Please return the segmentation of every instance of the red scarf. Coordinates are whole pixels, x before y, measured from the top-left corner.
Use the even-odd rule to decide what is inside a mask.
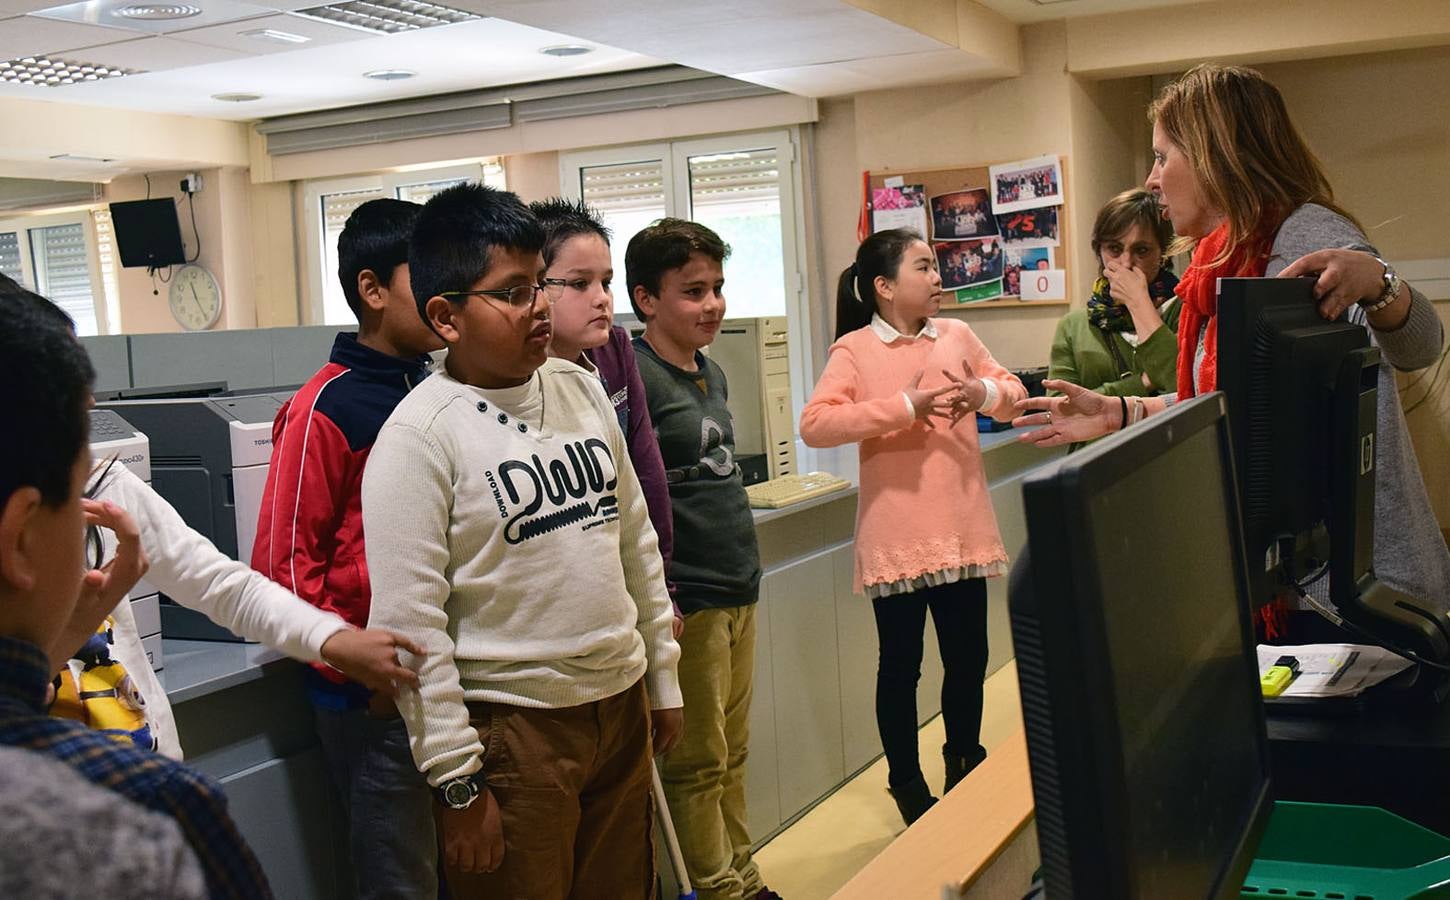
[[[1222,253],[1228,240],[1228,227],[1226,222],[1203,238],[1194,249],[1189,267],[1174,291],[1183,300],[1178,329],[1179,351],[1177,369],[1178,397],[1184,400],[1216,389],[1218,352],[1217,327],[1218,279],[1225,277],[1262,277],[1266,271],[1270,242],[1261,239],[1247,241],[1216,265],[1211,265]],[[1283,636],[1289,608],[1284,595],[1280,594],[1267,604],[1254,610],[1255,624],[1268,639]],[[1195,386],[1193,375],[1199,333],[1205,322],[1204,339],[1204,356]]]
[[[1213,261],[1221,255],[1228,241],[1228,224],[1224,223],[1198,242],[1187,270],[1174,291],[1183,300],[1178,327],[1179,353],[1177,367],[1177,396],[1183,400],[1215,390],[1217,382],[1217,325],[1218,279],[1225,277],[1261,277],[1265,274],[1268,258],[1262,241],[1249,241],[1237,248],[1222,262],[1212,266]],[[1193,372],[1200,331],[1206,321],[1207,326],[1204,336],[1204,356],[1195,386]]]

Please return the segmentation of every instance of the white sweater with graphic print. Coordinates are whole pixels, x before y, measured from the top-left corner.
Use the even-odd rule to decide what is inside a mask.
[[[613,410],[594,376],[574,364],[551,358],[522,387],[494,390],[476,389],[440,372],[421,383],[399,404],[379,433],[364,474],[362,494],[364,531],[373,594],[369,624],[407,635],[427,650],[417,667],[422,687],[399,698],[415,761],[433,785],[479,770],[482,745],[468,721],[465,701],[488,701],[533,708],[561,708],[601,700],[622,692],[644,676],[653,708],[674,708],[683,704],[676,674],[679,649],[671,634],[673,617],[654,531]]]

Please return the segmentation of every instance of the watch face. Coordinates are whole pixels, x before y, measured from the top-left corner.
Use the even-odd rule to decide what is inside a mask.
[[[452,782],[444,788],[444,798],[447,805],[456,808],[461,808],[467,806],[473,795],[470,785],[464,782]]]

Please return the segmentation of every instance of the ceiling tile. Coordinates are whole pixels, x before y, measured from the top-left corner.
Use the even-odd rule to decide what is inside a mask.
[[[201,13],[187,18],[150,21],[117,16],[117,10],[136,4],[139,0],[86,0],[88,1],[52,7],[33,14],[38,17],[122,28],[148,33],[163,34],[266,15],[272,12],[269,8],[235,0],[206,0]],[[200,0],[191,0],[190,5],[201,6]]]
[[[0,84],[0,96],[42,96],[47,100],[239,120],[454,91],[659,66],[664,61],[602,46],[591,54],[562,60],[537,53],[539,47],[570,42],[575,39],[496,19],[480,20],[388,36],[366,36],[359,42],[339,43],[262,57],[247,57],[76,86],[40,89]],[[416,79],[382,83],[362,77],[362,72],[376,68],[401,68],[419,72]],[[213,94],[230,92],[257,93],[262,99],[251,103],[225,103],[212,99]]]
[[[33,12],[57,5],[55,0],[0,0],[0,15],[19,15]]]
[[[809,97],[824,97],[924,84],[980,78],[990,74],[990,66],[980,58],[958,50],[936,51],[795,67],[739,74],[734,76],[746,81]]]
[[[251,55],[303,50],[342,42],[364,40],[375,36],[362,31],[302,17],[283,14],[275,15],[176,33],[171,38],[200,45],[228,49]],[[307,43],[285,43],[243,35],[243,32],[268,29],[311,38]]]
[[[153,72],[230,61],[247,57],[246,53],[185,42],[172,37],[158,37],[142,38],[76,51],[89,62]]]
[[[20,57],[40,55],[61,56],[74,49],[104,44],[136,37],[136,32],[87,24],[58,21],[29,15],[0,22],[0,60],[8,60]]]

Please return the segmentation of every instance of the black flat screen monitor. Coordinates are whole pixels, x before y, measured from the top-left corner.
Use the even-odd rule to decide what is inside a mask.
[[[1222,394],[1214,393],[1174,406],[1167,412],[1027,476],[1022,483],[1028,531],[1027,549],[1014,566],[1009,602],[1036,807],[1036,820],[1048,898],[1192,899],[1237,897],[1271,807],[1267,746],[1252,632],[1227,415]]]
[[[1373,451],[1378,354],[1369,344],[1367,329],[1344,320],[1326,321],[1319,314],[1313,294],[1313,279],[1221,279],[1219,286],[1218,337],[1218,386],[1226,395],[1234,434],[1235,460],[1241,484],[1245,545],[1250,563],[1251,596],[1256,605],[1268,603],[1279,590],[1307,581],[1333,557],[1328,527],[1333,521],[1340,533],[1358,545],[1342,561],[1355,570],[1353,580],[1370,571],[1373,542]],[[1349,508],[1335,511],[1331,474],[1352,474],[1358,495]],[[1336,420],[1354,423],[1356,434],[1336,435]],[[1352,380],[1341,389],[1341,371],[1347,367]],[[1361,466],[1361,449],[1368,454]]]
[[[1450,617],[1423,598],[1403,594],[1378,579],[1374,569],[1378,404],[1380,357],[1363,326],[1347,320],[1324,321],[1318,312],[1311,279],[1220,279],[1218,303],[1218,385],[1227,397],[1242,491],[1242,509],[1252,602],[1261,606],[1278,594],[1304,590],[1330,602],[1360,639],[1409,649],[1432,661],[1450,662]],[[1420,682],[1441,697],[1450,692],[1450,680],[1429,677]],[[1290,621],[1288,634],[1276,635],[1294,644],[1303,640]]]
[[[174,200],[169,197],[146,200],[116,202],[109,205],[115,237],[122,266],[156,268],[186,263],[185,252]]]

